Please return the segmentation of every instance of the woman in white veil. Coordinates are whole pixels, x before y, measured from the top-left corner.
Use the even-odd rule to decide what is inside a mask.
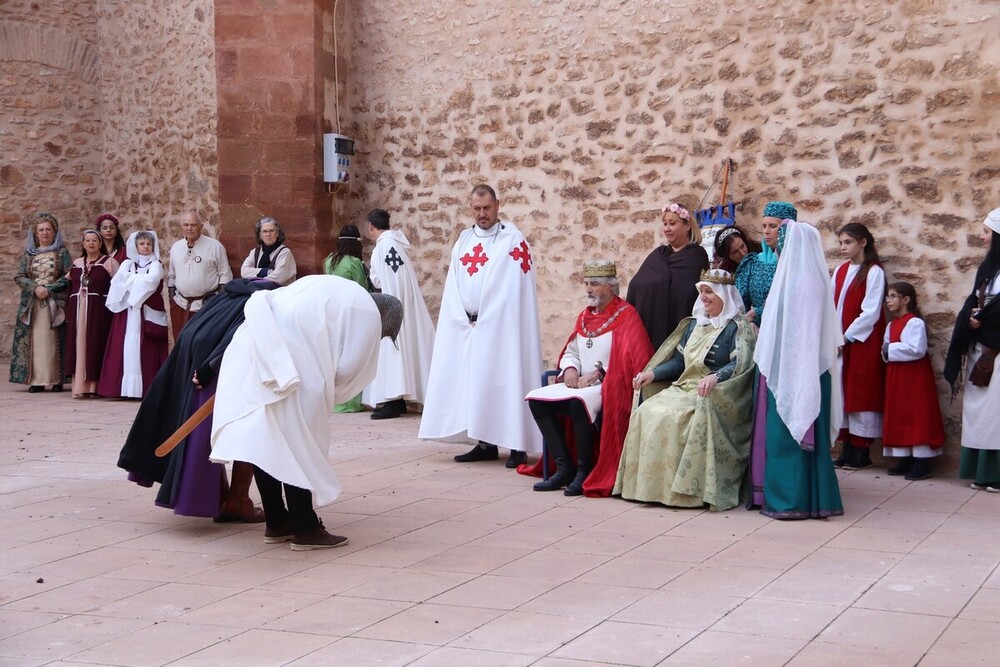
[[[843,340],[834,305],[828,270],[822,249],[819,231],[807,223],[789,221],[784,248],[766,303],[767,317],[761,325],[754,358],[767,383],[766,457],[762,513],[773,518],[784,519],[819,518],[844,514],[836,475],[830,456],[830,445],[842,412],[837,355]]]
[[[155,231],[139,231],[131,234],[126,243],[127,258],[122,264],[111,283],[107,299],[107,308],[116,314],[108,341],[98,394],[109,397],[143,398],[154,376],[167,357],[167,320],[162,292],[164,270],[159,258],[159,246]]]

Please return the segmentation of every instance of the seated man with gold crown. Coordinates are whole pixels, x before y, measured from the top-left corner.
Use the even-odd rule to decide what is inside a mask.
[[[565,495],[609,496],[612,487],[627,426],[632,399],[632,378],[648,361],[654,350],[636,309],[618,296],[619,286],[615,263],[607,259],[584,263],[584,284],[588,307],[577,317],[575,329],[566,342],[559,358],[560,374],[555,384],[531,391],[525,398],[557,468],[552,477],[534,485],[535,491],[553,491],[565,488]],[[535,466],[520,466],[519,473],[538,474],[540,463]]]
[[[678,507],[700,507],[707,503],[713,510],[727,510],[739,504],[741,486],[748,464],[752,423],[753,351],[756,335],[743,314],[742,300],[730,273],[718,268],[702,273],[692,317],[683,320],[655,354],[645,369],[634,377],[633,385],[646,399],[632,415],[620,459],[613,494],[629,499]]]

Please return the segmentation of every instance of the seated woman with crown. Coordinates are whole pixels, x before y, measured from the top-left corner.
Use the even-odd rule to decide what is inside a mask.
[[[700,507],[707,503],[713,510],[727,510],[739,504],[741,486],[747,467],[752,426],[751,395],[753,380],[753,351],[756,335],[744,316],[742,302],[731,274],[718,268],[702,273],[692,317],[684,319],[653,356],[648,365],[633,379],[633,387],[643,392],[644,401],[632,414],[621,457],[613,493],[627,499],[679,507]]]

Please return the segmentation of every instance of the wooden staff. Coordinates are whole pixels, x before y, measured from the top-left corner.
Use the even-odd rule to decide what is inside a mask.
[[[189,417],[169,438],[156,448],[155,453],[156,457],[163,457],[168,454],[202,422],[211,414],[214,408],[215,400],[214,394]]]

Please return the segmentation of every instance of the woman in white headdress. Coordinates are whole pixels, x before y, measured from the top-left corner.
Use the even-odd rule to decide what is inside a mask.
[[[619,465],[613,494],[629,499],[681,507],[701,507],[707,503],[714,510],[727,510],[739,504],[741,484],[747,468],[752,424],[751,416],[752,358],[755,334],[743,316],[743,304],[730,273],[719,269],[704,272],[696,286],[699,296],[693,308],[693,317],[684,318],[633,382],[634,389],[642,389],[645,400],[632,416]]]
[[[112,397],[143,398],[153,378],[167,357],[167,322],[162,292],[164,271],[159,259],[159,249],[157,235],[151,231],[139,231],[131,234],[126,245],[127,257],[112,280],[107,299],[107,308],[116,314],[113,321],[98,389],[98,395]]]
[[[844,514],[837,478],[830,455],[830,445],[842,414],[837,356],[843,338],[833,302],[832,290],[818,230],[807,223],[788,221],[784,248],[766,303],[767,316],[761,324],[754,359],[767,384],[766,451],[762,513],[773,518],[786,519],[820,518]]]

